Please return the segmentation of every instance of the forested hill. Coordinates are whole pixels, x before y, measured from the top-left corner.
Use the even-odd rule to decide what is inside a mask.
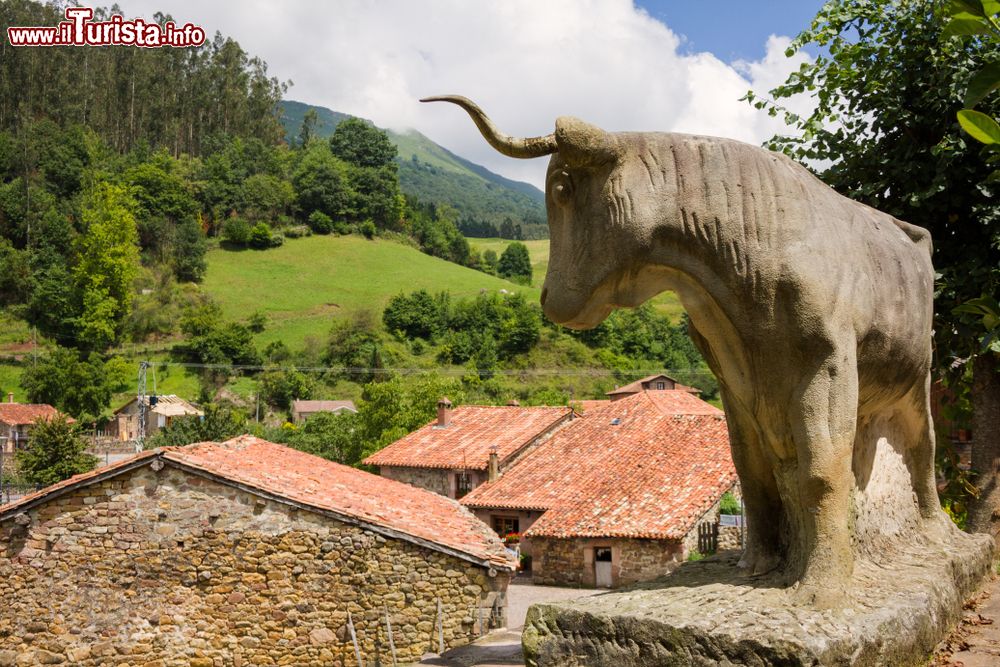
[[[399,177],[401,190],[426,202],[445,203],[455,208],[459,215],[458,227],[465,234],[478,237],[513,236],[500,228],[507,221],[513,226],[521,225],[522,238],[547,238],[544,208],[544,194],[533,185],[506,178],[449,151],[415,130],[400,131],[384,130],[398,149]],[[340,122],[352,116],[326,108],[283,99],[281,120],[290,144],[298,137],[307,111],[315,110],[315,134],[319,137],[330,137]]]

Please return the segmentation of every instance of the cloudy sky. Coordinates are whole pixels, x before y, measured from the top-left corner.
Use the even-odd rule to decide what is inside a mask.
[[[294,82],[285,97],[372,119],[378,126],[417,129],[449,149],[506,176],[542,185],[546,159],[515,161],[492,152],[460,109],[449,105],[417,103],[418,97],[456,92],[476,100],[505,132],[521,136],[551,133],[557,115],[574,115],[609,130],[654,130],[712,134],[759,143],[783,127],[780,122],[738,100],[749,88],[763,92],[784,80],[809,55],[783,56],[790,37],[807,25],[820,0],[647,0],[637,5],[629,0],[335,0],[252,0],[209,2],[202,0],[118,0],[126,17],[150,17],[158,10],[171,14],[178,23],[191,22],[236,38],[246,50],[265,59],[273,76]],[[795,105],[808,108],[808,99]]]

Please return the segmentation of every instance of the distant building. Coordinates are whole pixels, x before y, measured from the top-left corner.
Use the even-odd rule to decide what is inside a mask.
[[[428,649],[459,647],[505,621],[506,589],[515,563],[496,535],[454,500],[250,436],[227,441],[145,451],[120,462],[76,476],[0,508],[0,594],[4,601],[4,632],[0,632],[0,664],[62,664],[84,667],[119,664],[144,665],[355,665],[354,633],[364,664],[389,664],[390,640],[401,663],[417,662]]]
[[[378,467],[382,476],[412,484],[451,498],[460,498],[487,480],[491,473],[499,474],[573,418],[573,410],[568,407],[474,406],[453,407],[446,397],[438,403],[438,415],[436,420],[398,440],[366,459],[364,463]]]
[[[637,392],[588,409],[581,418],[555,433],[499,475],[498,479],[480,486],[460,500],[502,536],[513,532],[520,536],[520,552],[531,557],[533,581],[544,584],[613,587],[654,578],[670,572],[694,550],[713,550],[720,499],[737,481],[723,412],[684,390],[653,390]],[[699,540],[711,542],[711,546],[699,545]]]
[[[13,394],[9,392],[6,403],[0,403],[0,448],[5,454],[29,447],[31,429],[35,421],[39,419],[47,420],[60,415],[59,411],[49,404],[32,404],[14,403]],[[71,422],[76,422],[71,418],[67,419]]]
[[[295,423],[301,423],[316,413],[325,412],[336,414],[347,412],[354,413],[358,413],[353,401],[347,400],[294,400],[292,403],[292,421]]]
[[[148,396],[149,407],[147,412],[145,434],[151,436],[161,429],[168,427],[175,418],[187,416],[204,416],[204,412],[193,404],[175,395]],[[139,422],[139,406],[137,397],[116,410],[106,429],[108,435],[120,441],[129,441],[138,438]]]
[[[649,376],[615,389],[606,394],[613,401],[644,391],[684,391],[697,395],[701,393],[699,389],[681,384],[671,377],[664,374],[658,374]]]

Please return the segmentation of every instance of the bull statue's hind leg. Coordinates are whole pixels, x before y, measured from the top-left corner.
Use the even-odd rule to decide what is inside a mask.
[[[849,525],[851,488],[853,484],[852,455],[857,420],[858,384],[855,349],[850,345],[838,348],[815,367],[812,376],[804,379],[789,408],[788,420],[798,464],[786,473],[782,486],[798,497],[784,500],[793,532],[789,547],[788,562],[792,575],[797,570],[801,573],[794,597],[796,603],[826,608],[841,607],[853,573],[853,557]]]
[[[761,440],[752,415],[730,398],[724,388],[720,388],[726,410],[726,415],[733,459],[739,477],[747,521],[747,541],[738,565],[751,575],[764,574],[777,568],[781,563],[781,553],[780,524],[782,511],[780,498],[773,474],[773,465],[761,447]]]
[[[924,380],[918,383],[900,403],[900,410],[907,436],[909,453],[908,467],[920,514],[927,529],[950,531],[955,528],[941,508],[936,483],[935,456],[935,435],[931,417],[930,394],[930,374],[928,373]]]

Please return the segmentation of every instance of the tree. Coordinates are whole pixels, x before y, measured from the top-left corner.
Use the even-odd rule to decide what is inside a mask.
[[[935,0],[836,0],[825,4],[810,26],[793,41],[788,54],[812,42],[821,52],[770,93],[773,100],[783,100],[804,92],[816,96],[816,108],[807,118],[790,113],[776,102],[748,92],[748,101],[774,115],[781,114],[797,135],[772,137],[767,146],[808,163],[825,165],[819,176],[839,192],[929,230],[934,238],[934,262],[940,276],[935,308],[936,371],[960,394],[973,388],[974,465],[979,471],[982,502],[994,508],[1000,496],[995,470],[1000,458],[1000,427],[997,423],[1000,401],[997,354],[980,354],[982,325],[976,315],[955,309],[985,294],[996,295],[1000,289],[1000,201],[996,185],[986,182],[992,170],[981,144],[970,142],[956,120],[972,77],[997,60],[1000,49],[996,34],[951,37],[944,31],[948,20]],[[997,95],[979,101],[980,112],[996,117],[1000,107]],[[984,529],[982,522],[974,520],[975,529]]]
[[[294,448],[344,465],[357,466],[364,457],[364,444],[357,434],[359,427],[357,415],[351,412],[336,413],[322,412],[313,415],[301,426],[286,425],[269,431],[265,436],[271,441],[288,445]]]
[[[133,211],[135,204],[124,187],[101,183],[96,186],[86,199],[82,212],[82,219],[86,230],[78,242],[78,261],[73,274],[82,308],[78,320],[79,341],[85,348],[102,350],[119,341],[132,304],[132,283],[139,270],[138,235]]]
[[[333,155],[355,166],[375,168],[390,166],[394,169],[397,150],[385,132],[366,121],[356,118],[350,118],[339,123],[329,141]]]
[[[532,276],[532,268],[529,254],[526,246],[522,242],[514,241],[507,246],[500,258],[497,270],[499,276],[530,285]]]
[[[65,416],[55,416],[48,419],[39,419],[34,422],[31,432],[28,449],[17,452],[16,456],[21,473],[29,483],[48,486],[69,478],[73,475],[89,471],[97,465],[99,459],[85,452],[87,444],[79,435],[77,426],[69,421]]]
[[[295,189],[297,205],[303,213],[321,212],[335,220],[344,219],[350,202],[350,193],[346,183],[346,166],[332,155],[328,143],[313,143],[306,150],[301,160],[292,175],[292,183]]]
[[[985,292],[980,296],[960,305],[952,310],[954,315],[970,315],[981,320],[981,348],[974,352],[972,393],[973,433],[994,435],[993,440],[977,443],[973,450],[972,468],[979,472],[978,495],[971,504],[968,519],[968,528],[973,531],[990,533],[997,539],[1000,528],[1000,437],[995,436],[1000,430],[1000,306],[995,293]],[[986,162],[995,165],[1000,158],[1000,126],[995,117],[973,109],[991,95],[996,102],[996,91],[1000,86],[1000,60],[994,59],[972,75],[965,92],[964,108],[956,114],[959,123],[970,136],[985,145],[984,153],[990,152]],[[949,5],[948,12],[950,19],[944,30],[945,35],[963,38],[967,43],[977,39],[991,46],[994,53],[1000,45],[1000,3],[989,0],[957,0]],[[995,170],[986,178],[985,183],[1000,184],[1000,170]]]
[[[58,409],[82,421],[91,422],[100,417],[109,406],[114,394],[127,388],[134,377],[131,367],[120,357],[113,357],[105,361],[95,352],[86,356],[72,349],[58,347],[32,365],[26,366],[21,379],[21,384],[31,402],[51,404]]]
[[[174,418],[166,428],[160,430],[146,441],[146,449],[169,446],[182,446],[194,443],[210,441],[221,442],[245,433],[248,427],[245,415],[235,409],[214,404],[206,404],[204,408],[204,417],[193,415]]]
[[[180,221],[177,226],[173,257],[174,273],[178,281],[200,282],[204,276],[207,266],[205,255],[207,251],[207,243],[200,226],[195,218],[189,217]]]
[[[308,146],[311,141],[316,137],[316,128],[318,124],[318,114],[315,109],[311,108],[304,113],[303,120],[298,137],[298,146],[304,148]]]

